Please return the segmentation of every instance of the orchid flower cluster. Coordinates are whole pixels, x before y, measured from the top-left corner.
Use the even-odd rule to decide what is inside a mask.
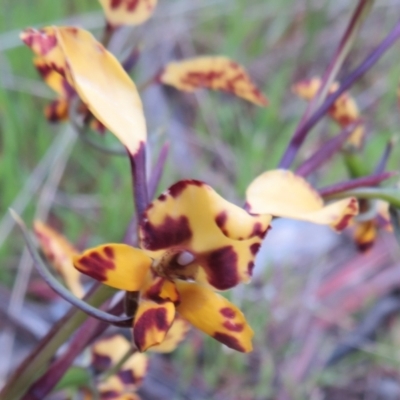
[[[294,137],[278,169],[266,171],[248,183],[243,208],[226,200],[205,182],[189,179],[178,181],[152,200],[145,169],[147,141],[146,122],[139,90],[128,74],[134,63],[131,59],[121,64],[106,46],[114,32],[122,25],[137,25],[145,22],[155,10],[157,1],[100,0],[107,20],[102,43],[86,30],[76,27],[51,26],[40,29],[26,29],[20,37],[35,54],[34,64],[43,78],[59,97],[44,109],[46,117],[52,122],[70,119],[73,125],[81,124],[82,130],[91,125],[103,133],[107,131],[114,135],[124,146],[131,165],[138,237],[136,245],[124,243],[106,243],[80,252],[65,238],[41,221],[35,221],[34,231],[44,254],[63,278],[66,285],[76,298],[81,299],[85,292],[81,279],[83,274],[120,291],[125,291],[133,306],[120,321],[131,327],[134,348],[121,336],[101,340],[93,345],[93,360],[108,358],[107,367],[113,366],[129,350],[135,352],[116,373],[98,384],[102,398],[137,399],[132,392],[144,374],[146,362],[142,351],[172,351],[185,337],[189,324],[227,346],[240,352],[251,352],[254,333],[241,311],[220,293],[251,280],[256,256],[274,218],[290,218],[328,226],[339,233],[351,225],[356,225],[354,237],[364,251],[373,244],[379,213],[368,212],[369,219],[355,219],[359,212],[366,213],[370,207],[370,199],[356,189],[375,186],[390,176],[383,168],[370,176],[352,176],[352,180],[317,191],[305,178],[336,152],[351,156],[361,148],[366,133],[355,100],[330,78],[315,78],[297,83],[293,88],[294,92],[312,103],[324,89],[331,104],[324,108],[343,130],[339,136],[320,148],[294,172],[288,168],[302,141],[300,134]],[[203,56],[188,60],[174,61],[161,68],[150,84],[170,85],[178,90],[191,92],[200,88],[224,91],[261,107],[268,106],[268,100],[255,85],[244,68],[225,56]],[[390,226],[388,211],[389,201],[379,206],[386,226]],[[100,354],[115,347],[119,349],[106,354]],[[121,377],[130,375],[128,384]],[[135,60],[139,56],[136,48],[133,53]]]

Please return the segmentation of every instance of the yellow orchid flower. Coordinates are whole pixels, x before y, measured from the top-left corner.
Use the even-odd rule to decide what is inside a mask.
[[[331,118],[339,124],[343,128],[359,120],[360,116],[359,109],[353,97],[350,96],[349,93],[345,92],[338,98],[328,112]],[[292,86],[293,92],[302,98],[309,101],[312,100],[320,88],[322,83],[321,79],[317,77],[314,77],[310,79],[298,82]],[[347,140],[346,143],[356,148],[360,148],[362,144],[365,134],[365,130],[364,126],[360,125],[356,127]],[[329,93],[331,94],[338,90],[339,84],[335,81],[331,86]]]
[[[56,91],[65,95],[64,100],[69,100],[67,94],[72,88],[78,95],[98,121],[112,132],[123,144],[132,156],[137,154],[145,142],[147,134],[142,104],[135,85],[114,56],[109,52],[88,32],[82,29],[73,27],[47,27],[40,30],[28,29],[21,34],[21,38],[39,57],[38,62],[48,82]]]
[[[251,276],[255,257],[271,220],[271,215],[252,215],[223,199],[211,187],[200,181],[186,180],[176,183],[149,205],[142,218],[140,225],[140,249],[122,244],[106,244],[88,250],[73,259],[75,267],[81,272],[117,289],[140,292],[139,305],[133,322],[133,337],[138,350],[143,351],[163,342],[177,314],[199,329],[232,348],[244,352],[252,351],[251,339],[253,332],[241,311],[214,290],[227,290],[242,282],[248,282]]]
[[[116,27],[123,25],[138,25],[143,23],[151,17],[157,4],[157,0],[98,0],[103,8],[109,26]]]
[[[247,206],[248,212],[259,214],[270,214],[276,217],[283,217],[307,221],[319,224],[325,224],[331,226],[335,231],[339,232],[346,228],[353,217],[358,214],[358,203],[356,198],[348,198],[325,205],[323,200],[319,194],[313,189],[305,179],[287,170],[272,170],[264,173],[257,177],[249,186],[246,193]]]

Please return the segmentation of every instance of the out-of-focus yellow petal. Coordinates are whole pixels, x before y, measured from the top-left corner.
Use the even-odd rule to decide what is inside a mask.
[[[174,321],[166,336],[161,344],[152,347],[148,350],[152,352],[163,353],[169,353],[175,350],[181,342],[185,339],[186,335],[190,328],[190,326],[188,322],[178,316],[176,316]]]
[[[45,107],[44,112],[45,115],[47,120],[51,122],[59,122],[67,120],[69,116],[68,113],[69,104],[68,100],[60,98],[53,101]]]
[[[147,300],[142,300],[139,304],[135,317],[133,328],[133,336],[135,344],[139,350],[142,352],[153,346],[161,343],[164,339],[173,322],[175,315],[175,305],[171,302],[165,302],[160,304]]]
[[[348,92],[345,92],[338,98],[329,110],[330,117],[338,123],[341,127],[345,127],[358,120],[360,116],[358,107],[354,99],[350,96]],[[292,91],[300,97],[309,101],[314,98],[321,86],[322,82],[320,78],[316,77],[310,79],[301,81],[292,86]],[[358,149],[362,144],[365,133],[365,128],[362,126],[357,126],[346,141],[346,144]],[[339,85],[336,81],[331,86],[329,92],[331,94],[338,90]]]
[[[302,177],[294,175],[291,171],[283,170],[272,170],[262,174],[251,183],[247,190],[246,195],[249,211],[259,214],[266,213],[279,217],[284,217],[302,220],[320,224],[326,224],[331,226],[334,230],[339,231],[343,230],[348,224],[353,216],[358,214],[358,201],[354,198],[349,198],[334,202],[324,206],[323,200],[319,195]]]
[[[83,287],[80,281],[80,273],[73,267],[72,259],[74,255],[78,254],[77,250],[72,245],[66,238],[39,220],[34,221],[34,231],[42,250],[46,257],[56,270],[60,273],[64,280],[66,285],[76,296],[81,298],[84,293]]]
[[[56,71],[52,66],[48,64],[45,57],[38,57],[34,59],[34,64],[36,68],[42,77],[45,82],[57,93],[64,99],[71,98],[75,93],[75,92],[65,77]]]
[[[55,28],[58,42],[67,61],[72,76],[74,88],[96,118],[118,137],[132,155],[136,154],[146,141],[146,127],[142,104],[135,85],[116,58],[109,52],[87,31],[75,28]]]
[[[87,250],[81,254],[74,257],[73,260],[74,266],[81,272],[112,287],[122,290],[131,291],[137,291],[141,289],[147,273],[152,261],[143,251],[124,244],[106,244]]]
[[[123,336],[118,334],[115,334],[110,336],[100,339],[95,342],[91,348],[92,358],[91,364],[96,370],[100,371],[104,371],[114,366],[122,359],[132,346],[130,342]]]
[[[36,54],[40,56],[44,64],[50,66],[53,71],[66,78],[68,82],[74,89],[96,118],[110,130],[124,145],[133,156],[143,147],[146,140],[146,126],[141,101],[135,85],[114,56],[109,52],[88,32],[82,29],[71,27],[49,27],[40,30],[28,29],[21,34],[22,39]]]
[[[173,86],[178,89],[184,91],[193,91],[198,88],[207,88],[215,90],[220,90],[232,93],[239,97],[258,105],[262,106],[266,106],[268,102],[264,95],[258,90],[243,67],[226,57],[216,56],[207,56],[169,63],[164,69],[160,77],[162,83]]]
[[[122,381],[115,375],[113,375],[104,381],[98,384],[99,400],[140,400],[141,398],[135,393],[126,393],[126,388]],[[88,399],[92,399],[92,397],[88,397]]]
[[[130,25],[137,25],[141,24],[151,17],[152,14],[157,3],[157,0],[99,0],[105,13],[107,21],[111,26]]]
[[[253,331],[247,322],[242,312],[235,306],[222,296],[203,286],[193,283],[178,281],[177,286],[181,296],[181,302],[177,307],[177,312],[195,327],[213,337],[217,340],[231,348],[241,352],[248,352],[252,351],[252,343]]]
[[[162,271],[167,277],[196,279],[200,278],[199,266],[204,271],[208,283],[217,289],[222,290],[230,288],[243,281],[247,282],[251,276],[255,255],[268,228],[271,217],[267,215],[259,216],[251,216],[244,210],[227,202],[210,187],[202,182],[191,180],[178,182],[151,204],[144,214],[140,228],[141,247],[148,250],[148,254],[154,258],[165,257],[164,252],[168,250],[167,254],[176,254],[167,262],[163,263],[165,267]],[[182,260],[178,253],[184,253]],[[241,231],[242,237],[238,238]]]
[[[373,220],[367,221],[356,223],[354,234],[354,239],[357,246],[360,251],[366,251],[372,247],[376,239],[377,233],[375,222]]]
[[[136,352],[123,364],[121,368],[117,373],[118,378],[123,382],[125,390],[129,390],[130,391],[139,387],[143,380],[148,368],[148,357],[142,353]]]

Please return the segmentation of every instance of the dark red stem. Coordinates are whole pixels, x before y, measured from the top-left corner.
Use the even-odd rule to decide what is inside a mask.
[[[341,149],[344,143],[349,137],[357,125],[358,124],[353,124],[342,130],[340,134],[332,138],[323,144],[311,157],[306,160],[300,165],[296,171],[296,175],[299,175],[305,177],[307,176],[329,160],[331,157]]]
[[[383,181],[397,174],[397,172],[387,172],[375,175],[371,175],[366,177],[358,178],[336,184],[319,189],[318,191],[321,196],[324,197],[361,187],[367,187],[376,186]]]

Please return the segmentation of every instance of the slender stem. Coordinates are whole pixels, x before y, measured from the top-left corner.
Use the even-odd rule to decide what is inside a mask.
[[[22,400],[43,400],[57,384],[66,372],[75,359],[94,338],[98,336],[106,330],[109,324],[97,320],[89,319],[82,325],[68,346],[66,352],[55,361],[41,378],[36,381],[27,391]],[[117,303],[110,312],[118,314],[122,312],[122,303]]]
[[[400,208],[400,190],[392,188],[379,188],[363,187],[355,189],[333,194],[325,196],[324,195],[324,199],[328,200],[339,199],[350,197],[354,197],[364,199],[380,199],[386,201],[395,207]]]
[[[310,115],[322,102],[326,97],[334,80],[343,64],[344,61],[351,49],[361,27],[364,21],[370,12],[375,0],[359,0],[357,7],[355,9],[347,27],[341,39],[333,57],[322,78],[321,86],[313,99],[311,99],[299,125],[303,125]]]
[[[326,113],[339,97],[347,90],[382,57],[385,52],[393,45],[400,36],[400,22],[399,20],[394,28],[386,37],[365,59],[359,66],[344,79],[338,90],[331,94],[324,102],[311,116],[303,125],[297,128],[279,164],[280,168],[289,168],[293,161],[302,143],[303,143],[309,132]]]
[[[375,168],[374,173],[375,174],[379,174],[384,172],[385,171],[388,159],[392,151],[394,145],[393,140],[389,140],[381,157],[378,163]]]
[[[0,393],[1,400],[15,400],[20,398],[43,371],[53,357],[56,352],[84,322],[89,316],[82,311],[72,307],[68,313],[60,320],[59,320],[17,369],[8,380],[7,384],[3,388]],[[106,286],[96,283],[84,299],[93,306],[99,306],[109,299],[113,292]]]
[[[145,144],[142,142],[136,154],[133,155],[128,152],[129,157],[131,165],[134,200],[135,204],[137,218],[137,222],[140,223],[141,218],[148,204],[148,196],[146,174],[146,151]]]
[[[157,162],[154,166],[148,183],[149,197],[151,200],[155,196],[157,189],[163,173],[165,165],[169,152],[170,145],[167,141],[162,147],[158,156]]]
[[[309,158],[300,165],[296,171],[296,175],[307,176],[329,160],[332,156],[342,148],[343,144],[349,137],[358,124],[351,124],[351,125],[342,130],[342,132],[338,135],[329,140],[325,143]]]
[[[21,229],[25,240],[26,245],[33,260],[35,266],[40,275],[47,284],[58,294],[64,299],[76,307],[80,309],[89,315],[101,321],[117,326],[128,327],[132,325],[132,317],[118,317],[109,314],[96,308],[76,297],[55,278],[46,267],[37,250],[30,236],[24,223],[16,213],[11,210],[15,221]]]
[[[396,172],[387,172],[377,175],[371,175],[366,177],[358,178],[343,182],[320,189],[318,191],[322,197],[327,198],[339,193],[361,187],[370,186],[375,186],[387,179],[397,174]]]

